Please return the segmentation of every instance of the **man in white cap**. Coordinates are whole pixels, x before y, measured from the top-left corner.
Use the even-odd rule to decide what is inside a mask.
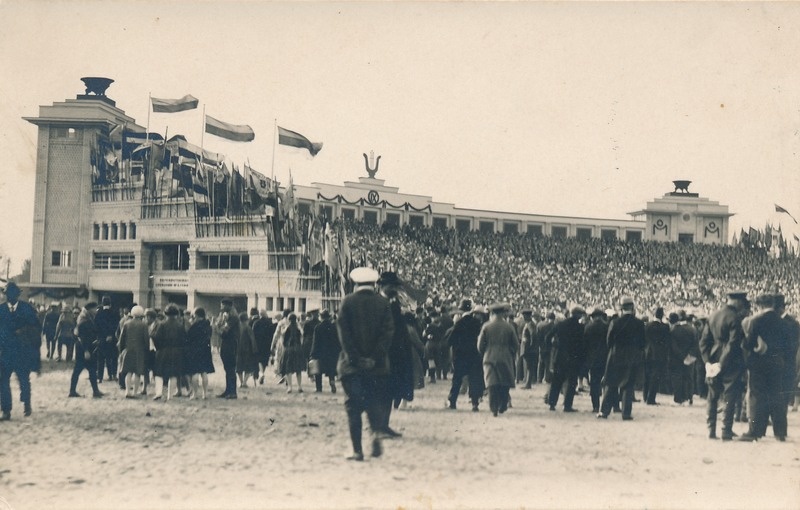
[[[337,370],[346,396],[345,403],[353,452],[348,460],[363,461],[362,438],[362,412],[367,414],[373,436],[371,454],[375,458],[382,454],[381,435],[384,420],[383,407],[386,397],[389,368],[388,352],[394,332],[394,325],[388,300],[376,293],[374,287],[380,275],[371,268],[362,267],[351,270],[350,277],[355,285],[354,291],[342,300],[337,321],[337,326],[342,349],[337,366]]]
[[[621,399],[622,403],[622,420],[632,420],[632,407],[634,388],[637,374],[643,362],[645,342],[645,327],[643,322],[635,316],[635,306],[632,298],[626,296],[621,299],[621,316],[610,323],[607,339],[607,345],[609,350],[604,378],[604,390],[601,408],[598,418],[607,418],[614,404]]]

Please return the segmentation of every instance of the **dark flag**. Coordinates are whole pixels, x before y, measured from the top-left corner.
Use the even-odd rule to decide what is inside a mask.
[[[798,224],[798,222],[789,212],[789,211],[782,207],[777,204],[775,204],[775,211],[779,213],[784,213],[788,215],[795,223],[796,224]]]

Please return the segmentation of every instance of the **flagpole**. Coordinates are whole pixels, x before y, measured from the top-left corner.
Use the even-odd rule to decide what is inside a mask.
[[[277,130],[277,120],[275,117],[274,122],[273,147],[272,161],[271,174],[271,178],[274,182],[274,172],[275,154],[276,150]]]
[[[146,143],[149,143],[149,137],[150,119],[150,115],[152,106],[152,99],[150,91],[148,94],[147,122],[146,135]]]
[[[201,151],[203,150],[204,146],[204,136],[205,128],[206,116],[206,112],[205,114],[206,108],[205,103],[204,103],[202,120],[201,141]]]

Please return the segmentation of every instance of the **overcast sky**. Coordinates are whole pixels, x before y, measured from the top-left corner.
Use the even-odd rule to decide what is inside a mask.
[[[325,145],[316,158],[280,146],[275,156],[275,176],[286,184],[290,168],[296,184],[339,183],[365,175],[362,153],[372,150],[382,157],[378,177],[400,190],[471,208],[619,219],[672,189],[672,179],[692,180],[691,191],[731,206],[733,229],[781,222],[784,229],[800,232],[787,216],[774,213],[776,202],[800,219],[800,68],[800,4],[492,3],[353,3],[181,2],[26,2],[0,1],[0,203],[13,215],[0,223],[0,253],[12,257],[14,266],[30,256],[37,128],[20,117],[38,115],[38,106],[83,94],[82,76],[104,76],[115,80],[106,93],[142,126],[147,124],[148,96],[175,99],[189,93],[200,99],[200,109],[178,114],[150,114],[150,130],[184,135],[199,146],[203,111],[225,122],[252,125],[257,137],[250,143],[233,143],[206,134],[203,145],[269,175],[272,169],[274,121]]]

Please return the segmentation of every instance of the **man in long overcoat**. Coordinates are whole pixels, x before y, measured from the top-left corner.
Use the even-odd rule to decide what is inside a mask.
[[[469,395],[472,405],[472,411],[477,413],[480,400],[485,390],[481,356],[477,348],[477,341],[482,325],[482,320],[476,316],[472,309],[472,301],[466,298],[461,303],[458,309],[463,313],[462,317],[454,324],[450,331],[448,342],[452,350],[453,364],[454,369],[451,387],[448,399],[448,407],[456,410],[456,404],[464,377],[468,377]]]
[[[555,327],[554,346],[554,369],[552,381],[550,387],[548,402],[550,411],[555,411],[557,402],[562,388],[565,384],[563,412],[575,412],[573,404],[581,361],[585,358],[585,347],[583,341],[583,334],[584,326],[579,322],[586,310],[579,306],[574,306],[570,312],[570,317],[557,323]]]
[[[623,297],[621,301],[621,316],[611,322],[608,332],[607,343],[609,350],[606,369],[603,380],[604,392],[600,411],[597,418],[607,418],[615,402],[621,399],[622,403],[622,420],[632,420],[632,408],[634,388],[636,377],[643,362],[645,342],[645,330],[644,323],[636,317],[634,301],[629,297]]]
[[[490,409],[495,417],[507,410],[509,402],[509,389],[515,386],[515,365],[516,355],[519,345],[515,327],[505,320],[510,307],[504,303],[498,303],[490,306],[490,321],[484,324],[478,338],[478,350],[483,356],[484,382],[489,391],[489,401]]]
[[[722,440],[731,440],[733,436],[732,428],[736,403],[740,400],[744,386],[745,363],[741,346],[744,339],[742,320],[747,312],[748,304],[746,292],[730,292],[725,305],[710,316],[700,340],[700,353],[705,364],[708,385],[707,414],[707,423],[710,439],[716,439],[716,428],[718,408],[721,396],[724,401]]]
[[[655,318],[645,325],[645,382],[643,398],[647,405],[657,405],[656,398],[661,384],[667,372],[667,363],[669,351],[669,326],[663,322],[664,310],[661,306],[655,310]]]
[[[366,411],[372,433],[372,456],[377,457],[383,453],[380,437],[383,420],[382,406],[387,394],[387,380],[389,373],[389,362],[388,353],[394,332],[394,325],[388,300],[374,292],[374,285],[380,275],[371,268],[360,267],[351,271],[350,276],[355,285],[354,291],[343,299],[340,307],[337,325],[342,348],[337,367],[338,373],[346,395],[345,403],[353,452],[348,460],[363,461],[362,438],[362,413]]]
[[[36,311],[29,303],[18,300],[22,292],[14,282],[9,282],[5,288],[7,302],[0,305],[0,406],[2,413],[0,420],[9,420],[12,407],[10,384],[11,372],[16,373],[20,388],[20,400],[24,403],[24,416],[30,416],[32,411],[31,400],[30,371],[40,371],[41,326]]]

